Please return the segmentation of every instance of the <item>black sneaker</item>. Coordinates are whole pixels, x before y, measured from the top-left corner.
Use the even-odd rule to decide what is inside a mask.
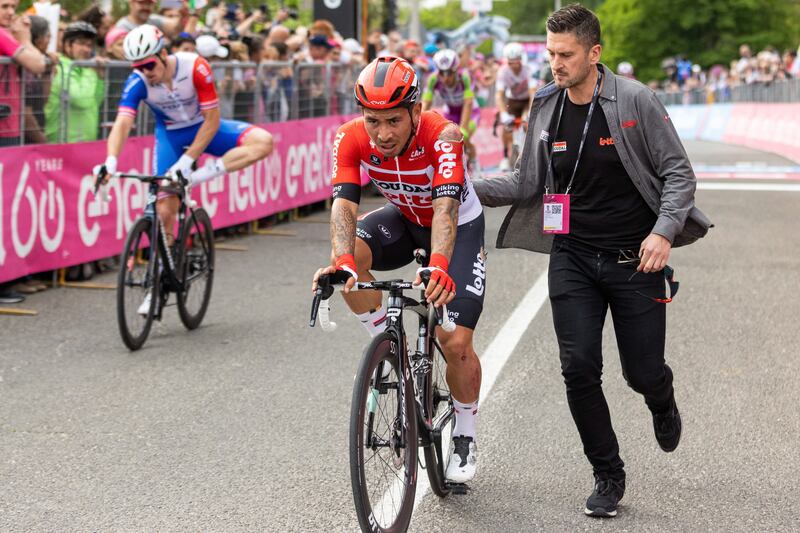
[[[662,450],[666,452],[673,452],[677,447],[680,440],[682,429],[681,417],[675,402],[673,398],[670,408],[664,413],[653,413],[653,421],[655,436],[658,443]]]
[[[617,514],[617,507],[618,503],[623,497],[625,490],[625,479],[618,480],[606,477],[601,478],[595,473],[595,483],[594,490],[587,500],[585,510],[585,514],[589,516],[604,518],[615,517]]]
[[[19,303],[25,300],[25,296],[13,290],[8,289],[0,291],[0,304],[10,304]]]

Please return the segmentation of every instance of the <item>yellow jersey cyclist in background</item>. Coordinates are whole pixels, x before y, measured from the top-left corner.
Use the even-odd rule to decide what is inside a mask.
[[[207,61],[197,54],[186,52],[168,54],[164,37],[161,31],[153,25],[144,24],[134,29],[126,36],[123,45],[126,58],[133,63],[134,70],[126,81],[116,118],[108,139],[106,162],[93,170],[96,177],[104,177],[105,181],[117,171],[117,160],[133,126],[140,102],[145,102],[151,109],[156,119],[153,175],[174,175],[178,170],[191,184],[197,184],[248,166],[268,156],[273,150],[272,136],[264,129],[240,121],[222,120],[212,71]],[[170,246],[174,238],[173,229],[180,203],[174,191],[169,186],[160,188],[156,209]],[[193,170],[196,161],[204,152],[219,157],[213,163],[197,170]],[[148,314],[150,292],[138,310],[140,314]]]
[[[428,111],[432,108],[436,95],[444,102],[444,114],[445,118],[460,126],[464,139],[464,144],[469,163],[469,170],[474,173],[478,171],[477,154],[471,138],[477,128],[478,121],[480,117],[480,109],[474,94],[470,75],[466,69],[459,69],[460,63],[458,54],[454,50],[444,49],[434,53],[433,62],[437,70],[429,78],[422,99],[422,111]]]

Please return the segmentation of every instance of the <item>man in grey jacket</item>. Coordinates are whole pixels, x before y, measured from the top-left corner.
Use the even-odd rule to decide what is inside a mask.
[[[617,76],[601,63],[600,26],[595,14],[579,5],[570,5],[552,14],[547,23],[547,47],[555,80],[537,92],[531,109],[526,141],[520,160],[510,175],[474,181],[475,191],[485,206],[513,205],[499,231],[497,248],[514,247],[550,254],[549,293],[569,406],[594,473],[594,489],[586,503],[587,516],[614,517],[625,490],[625,471],[601,386],[602,364],[602,329],[610,307],[626,381],[643,396],[652,414],[656,439],[663,451],[672,452],[680,442],[681,422],[674,395],[672,373],[664,358],[666,306],[677,289],[667,262],[672,247],[689,244],[705,235],[711,223],[694,205],[696,180],[686,153],[667,113],[652,91],[638,82]]]

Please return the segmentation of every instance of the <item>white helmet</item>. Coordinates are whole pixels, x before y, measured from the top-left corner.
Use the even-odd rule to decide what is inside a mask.
[[[503,49],[503,57],[507,60],[524,60],[525,56],[524,50],[521,44],[516,42],[512,42],[505,45]]]
[[[433,62],[437,70],[442,71],[456,70],[459,65],[459,59],[458,55],[454,50],[448,49],[444,49],[435,53],[433,57]]]
[[[165,46],[165,40],[163,34],[156,26],[145,24],[135,28],[127,34],[124,40],[123,48],[126,59],[133,62],[137,62],[156,54]]]
[[[634,69],[631,63],[626,61],[618,63],[617,70],[617,74],[624,76],[628,76],[633,75]]]

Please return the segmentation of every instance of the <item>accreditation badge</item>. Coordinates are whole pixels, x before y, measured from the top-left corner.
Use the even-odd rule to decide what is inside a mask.
[[[569,234],[569,228],[570,194],[545,194],[543,197],[543,233],[548,234]]]

